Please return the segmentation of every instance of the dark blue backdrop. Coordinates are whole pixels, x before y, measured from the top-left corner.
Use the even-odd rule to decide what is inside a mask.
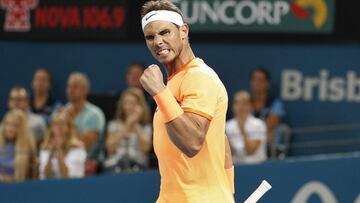
[[[125,87],[124,73],[127,64],[138,61],[148,64],[155,62],[143,43],[78,43],[22,42],[0,42],[0,65],[2,73],[0,75],[0,114],[5,113],[8,90],[12,85],[19,83],[29,87],[33,71],[40,66],[49,68],[54,77],[54,86],[53,91],[55,95],[64,101],[67,76],[73,71],[82,71],[88,74],[92,82],[91,87],[92,92],[100,92],[119,91]],[[305,83],[305,78],[319,78],[320,70],[328,71],[328,79],[339,78],[347,83],[346,73],[353,71],[356,75],[360,75],[360,45],[354,44],[242,44],[223,44],[214,42],[210,43],[194,43],[192,46],[197,56],[203,58],[212,67],[216,70],[227,88],[230,96],[237,90],[249,88],[249,73],[255,66],[264,66],[270,70],[273,80],[273,86],[272,91],[274,95],[280,96],[280,88],[285,85],[281,78],[284,72],[293,69],[299,71],[304,77],[301,81],[303,87]],[[355,136],[360,138],[360,126],[347,128],[346,125],[360,123],[360,108],[358,104],[360,100],[360,79],[355,92],[359,95],[357,102],[344,100],[334,102],[329,100],[320,101],[317,86],[312,91],[312,99],[305,101],[303,96],[297,99],[284,101],[287,114],[286,120],[293,128],[317,126],[332,126],[336,124],[345,125],[344,130],[333,132],[325,132],[324,137],[337,137],[346,138]],[[314,133],[305,133],[304,136],[294,138],[302,141],[313,137]],[[345,95],[349,87],[345,84],[342,91]],[[330,84],[325,88],[330,89]]]
[[[360,158],[359,153],[342,158],[333,157],[331,158],[319,157],[314,159],[302,160],[293,160],[270,162],[258,165],[237,167],[235,171],[236,202],[243,202],[255,189],[264,178],[274,186],[258,203],[332,203],[328,198],[335,198],[334,203],[359,203],[354,200],[360,197],[360,177],[359,173],[360,163]],[[98,177],[75,180],[49,181],[42,181],[8,185],[0,184],[0,202],[13,203],[31,202],[44,203],[50,202],[54,203],[73,202],[99,203],[97,202],[118,203],[140,203],[155,202],[159,189],[159,174],[156,172],[145,172],[136,174]],[[296,196],[303,190],[309,190],[308,196],[299,195],[308,200],[304,202],[293,201]],[[325,198],[320,202],[320,197]]]

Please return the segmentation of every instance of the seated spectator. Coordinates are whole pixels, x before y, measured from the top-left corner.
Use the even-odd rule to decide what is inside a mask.
[[[142,90],[143,90],[143,88],[140,82],[140,78],[143,73],[145,69],[145,66],[139,63],[133,63],[128,66],[126,72],[126,78],[127,88],[138,88]]]
[[[35,178],[37,173],[36,156],[36,151],[35,142],[31,134],[31,130],[27,127],[27,121],[25,113],[20,110],[10,110],[4,117],[0,131],[0,182],[22,181]]]
[[[83,177],[85,173],[86,150],[82,142],[78,137],[77,132],[74,128],[71,119],[67,117],[66,113],[59,113],[55,114],[50,123],[49,132],[41,146],[40,155],[39,161],[40,163],[39,171],[40,179],[55,178],[76,178]]]
[[[151,96],[145,92],[140,82],[140,78],[146,68],[145,66],[139,63],[134,63],[129,65],[126,71],[126,80],[127,88],[137,88],[142,90],[145,96],[146,101],[148,104],[150,108],[151,113],[153,114],[156,108],[156,104]]]
[[[148,154],[151,147],[151,129],[148,106],[146,104],[144,94],[140,89],[134,88],[130,88],[123,92],[118,102],[116,115],[114,120],[113,120],[108,124],[107,131],[106,150],[109,158],[104,163],[105,167],[108,172],[116,172],[134,170],[146,168],[148,167]]]
[[[259,118],[265,122],[267,126],[268,131],[268,143],[273,144],[277,135],[274,131],[279,125],[283,116],[285,115],[283,104],[280,99],[274,97],[269,94],[270,85],[271,81],[271,77],[269,73],[266,69],[262,68],[257,68],[252,71],[251,76],[251,100],[253,109],[253,113],[255,117]]]
[[[60,106],[60,103],[55,100],[50,93],[51,85],[51,76],[48,70],[43,68],[41,68],[36,70],[33,76],[32,80],[32,84],[33,94],[31,95],[30,102],[30,111],[42,117],[47,124],[48,122],[49,117],[56,109],[56,108]]]
[[[234,164],[243,164],[258,163],[266,160],[266,127],[265,123],[261,120],[254,117],[251,113],[251,102],[249,93],[244,91],[240,91],[235,94],[233,101],[233,107],[234,118],[230,119],[226,124],[226,134],[227,134],[232,153],[232,156]]]
[[[30,100],[28,92],[24,87],[20,86],[15,86],[10,90],[8,102],[8,106],[10,110],[17,109],[19,109],[25,112],[28,126],[31,128],[32,132],[38,147],[45,135],[46,131],[46,125],[43,119],[39,116],[29,111],[29,104]]]
[[[144,90],[140,82],[140,78],[146,68],[143,64],[139,63],[133,63],[128,66],[126,72],[126,76],[127,88],[138,88],[142,90],[145,96],[146,102],[148,105],[150,109],[150,114],[153,115],[157,106],[151,95],[150,95],[146,92]],[[154,151],[152,147],[149,153],[149,167],[152,168],[157,168],[158,165],[156,156]],[[152,119],[152,117],[149,118]]]
[[[65,110],[70,116],[73,120],[76,128],[78,129],[80,134],[80,138],[83,142],[87,150],[86,175],[93,175],[97,173],[99,169],[99,163],[102,158],[101,156],[103,140],[103,134],[105,122],[105,118],[103,113],[101,109],[87,101],[87,96],[89,92],[90,87],[90,83],[88,78],[85,74],[81,73],[72,73],[69,77],[67,85],[67,95],[69,102],[66,106]]]

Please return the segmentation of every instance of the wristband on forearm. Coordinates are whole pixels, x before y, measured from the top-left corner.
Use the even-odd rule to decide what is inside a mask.
[[[169,88],[166,87],[165,89],[153,97],[157,105],[163,116],[165,124],[173,120],[184,113],[183,109],[180,106],[177,102],[175,98],[172,94]]]

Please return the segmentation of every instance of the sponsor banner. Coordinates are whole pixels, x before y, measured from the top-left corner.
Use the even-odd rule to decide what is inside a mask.
[[[235,175],[237,202],[243,202],[255,189],[260,182],[265,179],[274,187],[264,195],[259,202],[296,203],[359,203],[360,197],[360,189],[356,186],[360,184],[360,177],[358,174],[358,167],[360,167],[360,159],[358,153],[345,158],[340,158],[320,156],[313,160],[294,160],[266,163],[261,165],[247,166],[237,168]]]
[[[192,31],[199,32],[248,32],[261,33],[265,32],[294,33],[332,33],[334,25],[335,0],[227,0],[223,1],[219,0],[173,0],[180,8],[184,15],[185,21],[191,25]]]
[[[8,36],[26,38],[57,39],[66,39],[70,38],[83,39],[95,39],[98,37],[104,38],[108,37],[113,38],[122,38],[126,37],[128,12],[127,0],[111,1],[104,2],[92,0],[86,1],[71,1],[49,0],[0,0],[0,36]]]

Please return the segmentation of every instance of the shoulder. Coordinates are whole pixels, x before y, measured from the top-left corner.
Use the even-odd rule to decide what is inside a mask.
[[[226,122],[226,125],[231,126],[235,125],[236,123],[236,119],[234,118],[230,119]]]
[[[70,148],[68,153],[81,153],[85,152],[86,154],[86,151],[84,145],[81,143],[77,143],[77,144],[73,146]]]
[[[247,120],[248,125],[255,129],[264,130],[266,130],[266,125],[264,121],[260,119],[255,117],[252,115],[250,115]]]
[[[77,138],[73,138],[72,142],[71,145],[72,143],[72,148],[79,148],[84,149],[85,146],[83,142]]]
[[[197,59],[201,61],[197,63],[191,67],[187,70],[184,76],[184,79],[188,78],[195,79],[205,79],[205,80],[201,82],[207,82],[216,81],[219,79],[218,76],[215,71],[206,64],[200,59]]]
[[[181,86],[184,87],[190,86],[191,87],[202,88],[214,90],[218,90],[221,88],[225,90],[225,87],[220,79],[214,70],[204,63],[203,62],[195,65],[189,68],[184,74]]]
[[[151,124],[147,123],[149,124],[145,124],[143,128],[145,129],[143,130],[150,131],[151,131],[152,127],[151,128]]]
[[[29,112],[28,117],[29,115],[29,119],[28,119],[31,124],[36,124],[45,125],[45,124],[42,117],[38,115],[31,112]]]
[[[97,106],[89,102],[88,101],[85,105],[85,111],[89,114],[91,114],[103,117],[104,115],[102,110]]]
[[[274,98],[271,104],[271,111],[274,115],[283,116],[285,115],[285,112],[283,103],[280,98]]]
[[[67,155],[67,159],[86,160],[84,159],[86,159],[86,155],[87,153],[85,147],[81,146],[73,146],[75,147],[71,147],[68,151],[66,157]]]
[[[122,128],[123,125],[122,125],[121,121],[117,120],[113,120],[109,121],[108,125],[108,129],[117,129]]]
[[[114,119],[115,120],[111,120],[108,122],[108,126],[122,126],[122,124],[120,120]]]
[[[233,129],[237,127],[237,122],[236,118],[233,118],[229,120],[226,122],[226,129],[229,130]]]

